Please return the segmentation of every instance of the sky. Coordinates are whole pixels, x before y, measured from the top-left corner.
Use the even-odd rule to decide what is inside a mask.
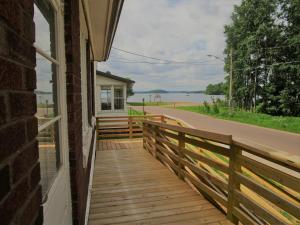
[[[182,91],[191,91],[204,90],[208,84],[222,82],[226,75],[223,69],[224,65],[222,61],[206,56],[209,54],[224,58],[223,52],[225,47],[224,25],[231,22],[230,17],[232,13],[234,5],[240,4],[240,0],[129,0],[125,0],[122,12],[110,56],[108,61],[104,62],[98,63],[98,70],[105,71],[110,71],[112,74],[129,78],[135,81],[134,90],[139,91],[158,89]],[[187,62],[190,64],[166,64],[166,61],[161,61],[144,58],[125,53],[113,48],[118,48],[124,50],[156,58],[179,62]],[[135,63],[137,62],[151,62],[149,63]]]

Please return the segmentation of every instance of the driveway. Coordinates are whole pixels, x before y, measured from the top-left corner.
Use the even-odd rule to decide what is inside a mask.
[[[154,114],[163,114],[181,119],[195,128],[208,131],[232,135],[234,139],[235,138],[244,139],[272,148],[272,149],[287,153],[290,157],[295,156],[300,157],[300,135],[283,131],[273,130],[275,129],[264,128],[253,125],[244,124],[237,122],[229,121],[215,118],[197,113],[181,110],[176,109],[159,107],[148,106],[144,108],[146,112]],[[142,111],[142,107],[135,106],[134,109]]]

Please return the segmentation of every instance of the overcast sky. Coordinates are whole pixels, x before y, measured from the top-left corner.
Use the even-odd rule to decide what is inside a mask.
[[[225,46],[224,25],[230,23],[230,17],[233,10],[233,6],[240,3],[240,0],[129,0],[125,0],[119,24],[113,45],[114,47],[144,55],[174,61],[196,63],[203,65],[188,65],[132,63],[137,62],[165,63],[164,61],[160,61],[143,58],[112,49],[109,60],[98,64],[98,69],[104,71],[109,71],[113,74],[129,78],[135,80],[134,90],[138,91],[155,89],[174,90],[204,90],[209,83],[215,83],[223,81],[225,75],[222,62],[208,57],[207,54],[212,54],[224,58],[223,52]],[[118,62],[117,61],[131,62],[130,63]]]

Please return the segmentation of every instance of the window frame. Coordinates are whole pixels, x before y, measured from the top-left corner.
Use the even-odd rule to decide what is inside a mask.
[[[103,111],[108,112],[113,111],[113,90],[112,85],[100,85],[100,110]],[[102,95],[102,91],[106,91],[106,94],[107,98],[104,99],[109,100],[111,101],[107,101],[108,105],[110,102],[110,109],[103,109],[102,106],[103,101],[101,100],[103,99]],[[108,97],[108,93],[109,91],[110,93],[110,97]],[[108,89],[104,89],[105,86]]]
[[[64,157],[62,153],[63,148],[65,144],[64,143],[63,127],[62,102],[62,89],[64,84],[62,67],[63,63],[63,59],[60,53],[61,41],[61,37],[59,36],[59,32],[61,29],[61,24],[58,18],[60,12],[60,8],[58,4],[55,0],[46,0],[51,6],[53,10],[54,16],[54,22],[55,54],[55,59],[44,50],[36,43],[32,44],[36,51],[36,53],[45,59],[49,62],[54,64],[56,68],[56,74],[55,72],[56,80],[56,95],[57,115],[55,116],[45,123],[38,125],[38,134],[45,129],[49,128],[57,122],[58,130],[58,137],[59,139],[57,148],[59,152],[59,158],[60,159],[56,158],[56,165],[58,165],[54,176],[42,197],[43,199],[43,203],[47,202],[48,196],[56,182],[57,178],[61,172],[62,168],[64,164]],[[37,7],[35,0],[34,3]]]
[[[114,91],[113,95],[114,101],[114,110],[117,111],[121,111],[125,110],[125,101],[124,90],[125,92],[124,88],[125,89],[124,85],[114,85]],[[116,100],[122,100],[123,106],[124,107],[120,109],[116,109]],[[115,94],[117,89],[121,89],[121,93],[122,97],[117,97]]]

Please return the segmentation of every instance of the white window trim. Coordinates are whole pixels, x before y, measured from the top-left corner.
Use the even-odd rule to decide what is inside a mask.
[[[97,85],[98,88],[96,89],[97,91],[96,95],[98,100],[98,104],[97,111],[98,114],[112,112],[123,112],[127,110],[127,85],[125,84],[104,84],[102,85]],[[110,86],[111,94],[111,101],[112,107],[111,105],[111,110],[102,110],[101,101],[101,87],[103,86]],[[114,98],[115,100],[114,92],[114,88],[117,87],[122,87],[123,89],[123,93],[124,109],[116,110],[114,106]]]
[[[66,72],[64,56],[64,40],[63,5],[60,1],[56,0],[48,0],[52,5],[55,12],[55,27],[56,55],[56,59],[54,59],[47,53],[40,48],[34,42],[33,46],[39,54],[47,59],[57,65],[57,95],[58,115],[51,120],[44,124],[38,127],[39,132],[44,129],[48,127],[55,122],[59,121],[59,134],[60,161],[61,165],[57,172],[52,184],[50,186],[43,205],[44,216],[47,215],[47,211],[48,211],[51,204],[52,196],[54,196],[59,186],[60,179],[65,179],[66,176],[69,177],[69,173],[68,148],[68,140],[67,136],[68,132],[67,123],[66,93],[66,81],[65,74]],[[71,188],[68,180],[65,181],[67,190]],[[71,205],[71,196],[69,192],[67,199]]]

